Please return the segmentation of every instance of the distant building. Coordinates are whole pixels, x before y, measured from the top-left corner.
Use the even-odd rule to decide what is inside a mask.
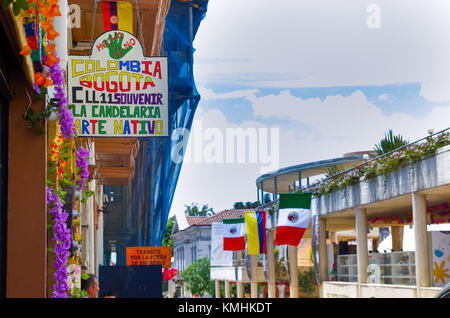
[[[177,269],[180,273],[197,260],[197,259],[205,257],[210,258],[211,252],[211,223],[220,223],[223,219],[244,217],[243,216],[244,209],[233,209],[229,210],[224,210],[218,213],[208,217],[198,217],[186,216],[186,220],[188,225],[184,230],[179,228],[180,221],[175,216],[172,233],[173,245],[173,262],[172,267]],[[175,285],[174,287],[172,281],[169,285],[169,295],[172,295],[174,290],[181,287],[181,296],[183,297],[188,294],[184,287],[184,283],[179,273],[174,279]]]

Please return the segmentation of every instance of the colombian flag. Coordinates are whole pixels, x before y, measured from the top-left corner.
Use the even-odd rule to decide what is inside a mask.
[[[102,1],[103,22],[104,26],[104,31],[117,30],[121,30],[126,31],[133,34],[133,12],[132,3],[127,1],[115,1]]]
[[[244,211],[244,215],[246,227],[247,235],[248,255],[256,255],[266,253],[266,235],[265,231],[266,223],[266,211]]]

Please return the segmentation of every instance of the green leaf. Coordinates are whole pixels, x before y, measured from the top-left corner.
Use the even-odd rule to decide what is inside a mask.
[[[20,5],[17,2],[13,2],[13,13],[15,16],[19,15],[21,9]]]
[[[28,0],[16,0],[16,3],[19,8],[19,12],[20,14],[20,9],[24,10],[24,11],[29,9],[29,5],[27,1]]]
[[[13,1],[14,0],[2,0],[3,7],[6,9]]]

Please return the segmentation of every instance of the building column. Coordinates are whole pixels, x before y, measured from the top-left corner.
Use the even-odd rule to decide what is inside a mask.
[[[250,262],[251,282],[251,298],[258,298],[258,294],[257,277],[257,256],[255,255],[250,255]]]
[[[299,169],[298,173],[298,177],[299,185],[298,189],[301,190],[302,186],[302,181],[301,183],[302,178],[301,176],[301,172]]]
[[[265,183],[261,182],[261,205],[264,205],[265,204],[264,197],[264,184]]]
[[[297,247],[295,246],[288,245],[288,254],[289,266],[290,288],[290,298],[298,298],[298,275],[297,254]]]
[[[239,298],[243,298],[244,287],[243,286],[243,282],[239,281],[236,282],[237,288],[237,296],[235,297]]]
[[[413,223],[415,242],[416,282],[417,286],[422,287],[427,287],[431,286],[430,277],[429,254],[428,242],[427,223],[426,204],[425,195],[412,192],[412,205]]]
[[[392,250],[394,251],[398,251],[402,250],[403,236],[403,226],[391,226],[390,229],[392,237]]]
[[[273,201],[276,201],[277,199],[278,194],[277,185],[277,178],[275,175],[274,180],[274,190],[273,197]]]
[[[231,285],[230,281],[226,281],[224,282],[225,284],[225,298],[231,298]]]
[[[318,247],[319,251],[319,272],[320,282],[328,281],[328,260],[327,256],[326,233],[326,219],[322,217],[318,217],[319,223],[319,231],[318,235],[319,245]]]
[[[276,298],[276,286],[275,265],[275,252],[274,254],[275,247],[274,242],[275,234],[275,230],[270,228],[267,232],[266,242],[267,250],[267,261],[268,283],[268,298]]]
[[[221,298],[221,282],[219,280],[215,280],[215,298]]]
[[[368,238],[367,231],[368,233],[367,218],[367,213],[366,209],[356,208],[355,219],[356,217],[357,251],[357,257],[358,279],[358,283],[363,284],[367,282],[368,272],[367,274],[368,260]]]
[[[257,185],[257,200],[260,204],[261,206],[260,196],[260,192],[259,185]]]

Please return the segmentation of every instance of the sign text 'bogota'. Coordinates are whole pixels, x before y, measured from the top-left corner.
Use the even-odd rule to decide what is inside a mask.
[[[68,88],[69,104],[74,104],[73,113],[78,136],[121,137],[132,137],[168,136],[168,66],[166,57],[144,57],[142,48],[139,42],[133,35],[123,31],[108,31],[99,36],[93,44],[91,56],[69,56],[68,73]]]

